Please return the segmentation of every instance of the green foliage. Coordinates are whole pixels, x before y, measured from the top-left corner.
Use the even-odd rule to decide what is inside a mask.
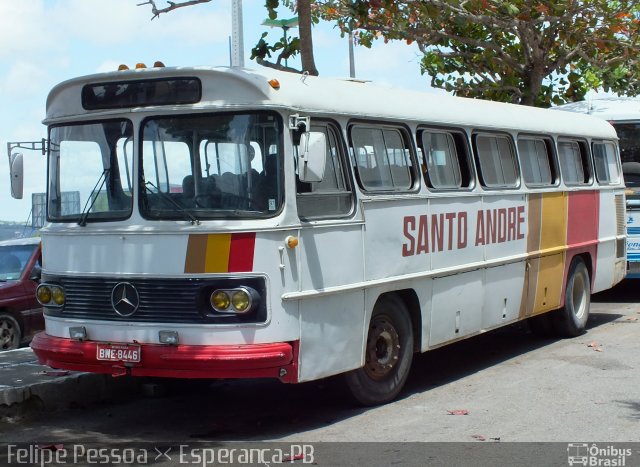
[[[431,77],[431,84],[461,96],[474,97],[546,107],[580,99],[591,89],[599,88],[628,95],[640,94],[639,78],[640,36],[639,5],[636,0],[593,0],[587,1],[565,0],[339,0],[317,1],[316,5],[324,19],[335,21],[343,33],[353,32],[359,44],[369,48],[375,40],[399,40],[417,43],[422,53],[421,71]]]

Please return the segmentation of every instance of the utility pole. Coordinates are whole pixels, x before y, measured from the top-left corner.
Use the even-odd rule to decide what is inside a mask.
[[[242,4],[242,0],[232,0],[232,25],[231,48],[231,67],[244,67],[244,56],[243,33]]]
[[[350,78],[353,78],[352,79],[356,77],[355,69],[354,50],[354,42],[353,33],[350,31],[348,35],[349,45],[349,54],[350,74]]]

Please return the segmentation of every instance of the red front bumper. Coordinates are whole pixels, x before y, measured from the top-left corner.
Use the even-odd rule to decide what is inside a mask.
[[[203,346],[141,344],[141,363],[110,362],[97,360],[97,343],[90,341],[80,341],[50,336],[42,331],[33,338],[31,346],[39,361],[53,368],[98,373],[105,373],[115,375],[150,376],[184,378],[277,378],[284,382],[297,382],[297,356],[298,342],[285,342],[262,344]]]

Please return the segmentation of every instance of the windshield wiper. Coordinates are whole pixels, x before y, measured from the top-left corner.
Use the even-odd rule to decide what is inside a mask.
[[[93,197],[95,193],[99,193],[105,183],[107,179],[107,175],[110,171],[110,168],[105,168],[99,178],[94,187],[90,193],[89,197],[84,207],[79,220],[77,224],[81,226],[86,226],[88,216],[91,209],[95,203],[97,196]]]
[[[146,191],[152,194],[158,194],[162,199],[167,201],[176,207],[178,211],[185,215],[191,223],[193,225],[200,225],[200,220],[194,216],[191,212],[183,207],[169,196],[159,190],[159,188],[149,181],[144,183]],[[156,190],[155,192],[148,187],[150,186]]]

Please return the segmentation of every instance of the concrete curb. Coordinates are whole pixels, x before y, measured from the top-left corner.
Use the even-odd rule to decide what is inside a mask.
[[[139,382],[134,379],[126,377],[113,378],[109,375],[67,371],[54,370],[38,363],[30,347],[11,351],[0,352],[0,408],[4,412],[24,412],[32,409],[55,410],[79,406],[116,398],[120,395],[135,393],[139,393]]]

